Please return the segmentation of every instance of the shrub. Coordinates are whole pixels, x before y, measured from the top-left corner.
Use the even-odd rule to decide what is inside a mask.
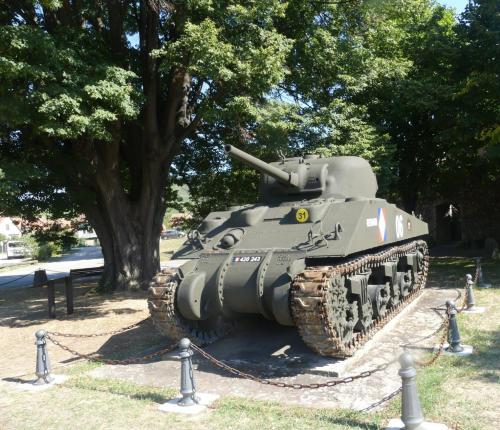
[[[49,242],[48,243],[44,243],[39,246],[36,258],[40,261],[48,260],[57,250],[57,248],[53,243]]]
[[[37,241],[33,236],[29,235],[25,235],[18,239],[19,240],[23,242],[25,247],[29,250],[29,253],[32,258],[39,258],[37,257],[39,250],[39,245]]]

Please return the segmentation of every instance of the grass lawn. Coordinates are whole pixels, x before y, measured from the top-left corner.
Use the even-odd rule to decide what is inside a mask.
[[[207,414],[193,417],[176,416],[157,412],[157,405],[176,394],[176,387],[155,388],[112,379],[94,379],[86,373],[100,364],[80,362],[62,370],[70,377],[64,384],[42,392],[22,392],[6,382],[0,382],[0,429],[65,429],[69,427],[100,429],[221,429],[376,429],[383,428],[389,418],[398,417],[401,399],[399,395],[375,412],[360,412],[337,409],[314,409],[229,397],[221,398]],[[459,314],[462,343],[474,345],[475,354],[468,357],[441,356],[433,366],[418,370],[418,383],[420,398],[426,419],[447,424],[450,428],[464,430],[500,429],[500,412],[497,400],[500,396],[500,288],[476,291],[476,305],[488,307],[485,314]],[[430,282],[432,287],[455,288],[455,282],[460,283],[464,273],[471,272],[474,267],[471,260],[438,258],[431,262]],[[494,284],[500,285],[500,263],[483,265],[485,273]]]
[[[181,247],[181,245],[185,242],[186,238],[178,238],[174,239],[160,239],[160,261],[162,262],[170,260],[174,252]]]

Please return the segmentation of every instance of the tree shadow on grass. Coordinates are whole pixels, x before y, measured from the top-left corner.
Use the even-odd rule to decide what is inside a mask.
[[[460,358],[463,366],[469,366],[477,370],[479,374],[478,376],[486,382],[496,383],[500,382],[500,377],[498,372],[500,371],[500,330],[494,330],[496,331],[485,332],[483,331],[475,333],[473,338],[474,342],[474,353],[470,355]]]
[[[466,275],[470,274],[474,277],[476,273],[476,262],[474,258],[451,257],[435,257],[430,260],[428,283],[429,287],[442,289],[453,288],[463,289],[466,283]],[[500,284],[500,263],[492,260],[482,261],[482,265],[483,276],[497,288]]]
[[[342,425],[349,429],[353,429],[357,428],[365,430],[378,430],[381,428],[377,424],[373,424],[362,421],[352,418],[338,418],[329,416],[327,419],[323,419],[322,421],[325,421],[331,424]]]
[[[108,359],[124,360],[130,358],[135,358],[154,353],[162,350],[174,343],[160,334],[154,327],[151,319],[147,319],[138,326],[130,330],[111,336],[96,352],[101,357]],[[162,359],[161,355],[154,357],[151,361],[156,361]]]
[[[114,315],[121,315],[139,313],[143,311],[125,306],[120,307],[119,303],[125,299],[135,299],[146,300],[145,292],[141,291],[135,292],[116,292],[112,294],[98,294],[94,292],[97,284],[93,283],[89,284],[75,284],[74,289],[74,313],[68,316],[66,312],[66,301],[63,287],[56,288],[56,320],[63,321],[74,321],[104,317]],[[22,290],[2,291],[2,300],[0,304],[0,327],[22,328],[45,323],[55,319],[48,318],[47,288],[27,288]]]
[[[88,376],[84,376],[73,380],[68,381],[65,385],[69,387],[118,395],[137,400],[146,401],[157,403],[163,403],[175,396],[175,390],[168,390],[135,384],[113,379],[105,379],[95,378]]]

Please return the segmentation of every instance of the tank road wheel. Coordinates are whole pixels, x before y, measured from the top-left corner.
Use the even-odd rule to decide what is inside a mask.
[[[327,295],[327,309],[328,317],[335,330],[344,345],[352,340],[354,332],[354,327],[357,320],[357,308],[354,312],[354,307],[348,302],[347,295],[347,290],[345,287],[345,280],[342,276],[338,275],[330,279]]]
[[[162,334],[175,341],[179,340],[186,337],[196,344],[201,345],[205,345],[213,342],[226,335],[234,329],[234,322],[227,320],[221,316],[207,320],[201,321],[194,321],[188,320],[181,315],[177,309],[175,301],[177,288],[180,282],[180,280],[176,272],[171,270],[165,270],[154,277],[148,292],[148,306],[155,328]]]
[[[392,277],[389,283],[390,285],[390,298],[388,306],[389,309],[392,309],[396,307],[400,302],[402,298],[399,286],[398,280],[397,273],[395,273],[393,279]]]
[[[390,297],[390,286],[388,282],[384,285],[368,285],[368,293],[372,304],[373,310],[373,317],[377,318],[385,315]]]
[[[326,276],[327,272],[319,269],[300,274],[294,281],[291,292],[291,307],[292,317],[304,342],[312,349],[322,355],[330,356],[343,355],[353,339],[354,335],[354,327],[358,319],[357,303],[349,303],[347,297],[347,290],[345,286],[345,278],[338,274],[334,274],[330,277]]]

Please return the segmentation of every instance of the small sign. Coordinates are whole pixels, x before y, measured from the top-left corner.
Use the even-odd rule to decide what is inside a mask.
[[[378,221],[377,218],[367,218],[366,221],[366,226],[369,227],[376,227],[378,225]]]
[[[233,262],[236,263],[245,263],[256,262],[260,262],[262,257],[260,256],[237,256],[233,258]]]
[[[303,208],[299,208],[296,213],[296,219],[299,223],[303,223],[307,221],[309,218],[309,214],[307,209]]]

